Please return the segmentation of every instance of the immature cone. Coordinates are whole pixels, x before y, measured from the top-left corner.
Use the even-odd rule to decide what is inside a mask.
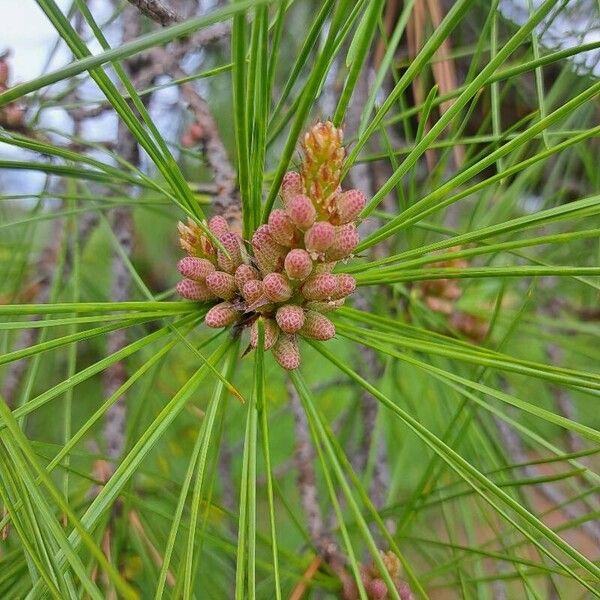
[[[310,199],[304,195],[296,195],[288,201],[286,211],[294,225],[301,230],[306,230],[310,228],[315,221],[316,215],[316,211]]]
[[[453,329],[477,343],[481,343],[486,337],[489,327],[488,323],[478,317],[462,311],[457,306],[457,301],[462,297],[462,290],[458,282],[453,279],[438,279],[419,282],[416,289],[425,303],[431,310],[447,317],[449,326]],[[431,266],[437,268],[449,268],[462,269],[466,267],[468,263],[465,259],[460,257],[451,259],[433,262]],[[451,252],[461,251],[461,246],[455,246],[447,250]]]
[[[196,251],[196,247],[199,238],[202,232],[197,224],[188,217],[187,224],[180,221],[178,223],[179,241],[182,248],[184,250],[190,255],[195,255]]]
[[[264,292],[264,285],[263,281],[257,280],[250,280],[243,285],[242,294],[248,305],[253,305],[258,302],[262,299],[266,299]]]
[[[190,256],[187,256],[180,260],[177,266],[180,273],[187,278],[202,281],[206,279],[207,275],[214,271],[215,271],[215,266],[207,259]]]
[[[259,279],[259,274],[257,270],[249,265],[245,264],[240,264],[242,265],[238,266],[234,274],[234,278],[237,286],[240,291],[243,291],[244,285],[246,282]]]
[[[180,141],[181,145],[187,148],[189,148],[195,145],[196,144],[196,140],[192,137],[188,130],[181,136]]]
[[[369,599],[376,600],[386,600],[388,597],[388,590],[387,585],[384,580],[379,578],[376,578],[369,581],[365,587]]]
[[[356,219],[366,204],[366,199],[363,193],[358,190],[354,189],[342,193],[333,200],[333,213],[330,221],[335,225],[340,225],[352,222]]]
[[[230,232],[225,232],[219,236],[219,240],[225,249],[227,250],[228,256],[220,250],[217,251],[217,259],[219,267],[224,271],[230,273],[234,273],[237,267],[241,265],[242,261],[241,240],[237,234]]]
[[[305,337],[321,341],[329,340],[335,336],[335,327],[331,321],[322,314],[313,310],[308,310],[305,314],[304,323],[299,333]]]
[[[351,257],[359,242],[356,220],[366,204],[366,197],[358,190],[341,191],[340,180],[345,153],[342,143],[342,131],[328,121],[312,126],[303,139],[301,173],[290,171],[283,177],[280,191],[283,207],[272,210],[266,223],[257,227],[248,246],[221,216],[210,218],[208,228],[226,251],[214,247],[199,225],[192,221],[179,225],[181,244],[189,256],[178,263],[179,272],[186,278],[176,286],[181,295],[192,300],[222,299],[226,301],[212,308],[206,316],[206,323],[213,328],[237,323],[238,327],[250,327],[250,347],[257,347],[259,322],[264,322],[265,349],[271,349],[276,360],[285,369],[296,369],[300,363],[298,335],[323,342],[335,336],[335,326],[325,315],[343,305],[346,297],[354,291],[357,282],[351,275],[334,273],[338,261]],[[370,574],[368,583],[376,593],[378,574]],[[191,126],[187,133],[193,143],[198,134]]]
[[[193,137],[198,140],[202,138],[204,135],[204,130],[202,126],[196,121],[195,121],[189,126],[189,131],[192,136]]]
[[[335,241],[336,231],[333,225],[326,221],[317,222],[305,233],[304,238],[305,245],[307,250],[312,253],[323,253],[329,249]]]
[[[205,134],[204,130],[200,124],[196,121],[193,121],[189,126],[181,138],[181,142],[183,146],[189,147],[193,146],[199,143],[203,138]]]
[[[285,174],[282,180],[280,191],[280,194],[285,207],[291,199],[296,196],[303,193],[303,183],[301,175],[293,170]]]
[[[11,103],[4,107],[4,114],[3,116],[5,124],[8,128],[16,128],[22,126],[25,113],[24,108],[13,103]]]
[[[396,587],[400,597],[400,600],[414,600],[414,596],[409,585],[404,581],[400,581],[396,583]]]
[[[380,550],[379,552],[382,560],[387,570],[392,578],[395,579],[400,578],[402,570],[402,565],[400,560],[398,556],[392,551],[386,551]]]
[[[309,278],[302,288],[303,297],[307,300],[323,300],[330,299],[332,295],[337,291],[337,280],[335,276],[327,273],[322,273]]]
[[[270,350],[276,342],[281,331],[275,320],[268,318],[263,318],[265,339],[264,340],[264,350]],[[251,347],[256,348],[258,345],[258,319],[252,323],[250,337],[250,343]]]
[[[283,333],[281,333],[272,350],[274,356],[278,363],[286,370],[293,370],[299,367],[300,363],[300,356],[296,336]]]
[[[289,334],[295,333],[301,329],[305,321],[305,316],[302,307],[290,304],[286,304],[277,309],[276,316],[276,321],[282,331]]]
[[[419,286],[426,296],[430,296],[442,298],[449,300],[457,300],[462,296],[462,291],[457,281],[450,279],[437,279],[421,282]],[[463,269],[467,267],[468,263],[464,258],[453,258],[455,259],[444,260],[431,263],[431,267],[441,269],[448,268]],[[461,246],[454,246],[449,249],[450,252],[455,252],[461,250]]]
[[[306,250],[300,249],[293,249],[287,254],[284,262],[284,266],[286,273],[290,279],[297,280],[305,280],[310,274],[313,267],[313,263],[309,254]]]
[[[335,228],[334,237],[334,241],[333,242],[327,251],[326,256],[327,260],[332,261],[337,261],[349,257],[359,243],[359,236],[356,227],[353,223],[349,223]]]
[[[22,106],[18,106],[15,104],[9,104],[4,107],[4,120],[7,127],[21,127],[23,124],[23,119],[25,116],[25,110]]]
[[[6,104],[0,108],[0,126],[10,129],[25,129],[24,119],[25,115],[25,108],[15,101]],[[10,70],[9,65],[6,59],[7,54],[5,53],[3,58],[0,58],[0,92],[5,92],[8,88],[8,83],[10,76]]]
[[[269,273],[263,280],[265,294],[268,299],[274,302],[283,302],[289,299],[292,294],[292,289],[287,279],[279,273]]]
[[[217,296],[211,292],[203,281],[197,281],[190,279],[184,279],[177,283],[176,289],[177,293],[183,297],[189,300],[202,302],[210,300],[214,300]]]
[[[451,327],[456,330],[459,331],[474,341],[480,343],[486,338],[489,328],[489,324],[476,316],[460,311],[455,311],[450,317],[449,322]]]
[[[237,320],[239,313],[233,308],[231,304],[227,302],[223,302],[212,307],[205,316],[205,323],[208,327],[215,328],[220,328],[228,326],[232,324]]]
[[[342,299],[346,297],[351,294],[355,290],[356,286],[356,282],[355,278],[350,275],[346,274],[339,274],[334,276],[336,280],[336,288],[331,297],[332,300],[337,300]]]
[[[391,597],[388,585],[379,569],[374,563],[369,566],[361,566],[361,578],[369,600],[386,600]],[[382,560],[396,591],[401,600],[415,600],[409,587],[401,578],[401,566],[398,557],[391,552],[380,552]]]
[[[225,234],[230,233],[230,229],[228,224],[225,218],[219,215],[214,216],[209,220],[208,225],[209,230],[218,238]]]
[[[188,217],[187,223],[178,222],[179,239],[181,247],[190,255],[206,258],[212,262],[216,262],[216,253],[212,244],[200,226],[194,221]]]
[[[269,232],[272,238],[278,243],[288,247],[293,245],[296,233],[296,229],[293,222],[285,211],[280,209],[276,209],[271,212],[268,220]]]
[[[252,239],[252,246],[255,258],[261,271],[267,273],[278,271],[283,267],[284,258],[287,253],[287,249],[282,245],[277,243],[270,234],[270,230],[268,225],[261,225],[255,232]]]
[[[221,271],[215,271],[206,276],[206,284],[209,290],[216,296],[228,300],[232,300],[238,291],[234,277],[228,273]]]

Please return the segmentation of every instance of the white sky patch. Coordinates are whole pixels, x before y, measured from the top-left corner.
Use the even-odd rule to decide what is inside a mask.
[[[10,60],[13,82],[26,81],[39,76],[42,72],[47,62],[49,49],[54,45],[57,39],[57,34],[54,28],[35,0],[0,0],[0,14],[4,23],[0,39],[0,51],[11,49],[11,56]],[[56,68],[67,61],[69,56],[65,48],[59,57],[55,60],[50,68]],[[64,10],[69,4],[68,0],[57,0],[57,4]]]
[[[48,65],[48,54],[58,41],[58,34],[35,0],[0,0],[0,14],[4,22],[0,39],[0,52],[10,48],[11,84],[30,80],[45,72],[52,71],[73,60],[72,55],[62,40]],[[600,24],[595,0],[571,0],[566,10],[549,24],[543,22],[537,29],[541,45],[550,50],[572,47],[578,44],[600,40]],[[176,118],[177,94],[175,90],[166,90],[154,95],[151,107],[151,113],[163,135],[174,142]],[[38,189],[45,176],[39,173],[28,173],[26,178],[20,171],[5,171],[0,177],[4,193],[31,191]],[[109,113],[99,118],[85,122],[83,134],[87,139],[99,141],[115,138],[117,119],[115,115]],[[500,0],[500,10],[505,17],[522,25],[529,16],[529,0]],[[42,126],[67,132],[71,130],[71,124],[64,110],[57,107],[43,111],[41,122]],[[579,72],[593,73],[600,77],[600,51],[578,54],[571,59]],[[88,6],[101,26],[112,14],[112,4],[104,0],[88,0]],[[90,80],[79,87],[81,98],[87,100],[102,99],[103,96],[94,83]],[[120,28],[118,23],[114,23],[102,29],[111,45],[119,45]],[[17,149],[0,144],[0,156],[16,160],[23,160],[27,155]],[[91,35],[86,41],[91,52],[100,52],[101,48]],[[68,10],[72,0],[55,0],[63,11]],[[208,10],[216,4],[215,0],[204,0],[203,10]],[[539,5],[542,0],[531,0],[534,7]],[[113,73],[108,69],[109,75],[114,79]]]

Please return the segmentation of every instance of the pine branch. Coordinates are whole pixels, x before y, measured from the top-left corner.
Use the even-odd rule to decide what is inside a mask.
[[[361,442],[351,457],[352,464],[357,473],[364,472],[371,447],[375,444],[375,459],[369,493],[374,505],[378,508],[383,507],[386,499],[385,495],[389,485],[389,470],[385,440],[382,435],[377,439],[373,439],[380,403],[370,394],[363,390],[360,395],[361,401],[362,431]],[[347,116],[349,125],[357,126],[360,119],[362,108],[368,96],[369,86],[369,69],[364,69],[355,89],[354,102],[350,105]],[[367,163],[360,163],[353,166],[351,177],[354,186],[362,191],[370,199],[377,188],[377,183],[372,166]],[[383,375],[383,368],[376,352],[370,348],[364,348],[363,359],[359,362],[358,371],[360,375],[370,381],[378,380]],[[373,311],[371,290],[359,289],[355,295],[355,303],[356,307],[367,312]],[[361,236],[366,237],[378,228],[380,224],[377,219],[372,218],[364,221],[361,226]],[[385,252],[385,248],[378,248],[377,252]],[[393,530],[393,523],[389,521],[388,526]]]
[[[197,134],[191,137],[191,141],[200,143],[207,163],[213,172],[216,189],[216,193],[213,206],[216,213],[224,216],[234,230],[241,230],[241,209],[236,173],[230,161],[218,130],[217,125],[205,99],[201,97],[191,83],[185,83],[181,85],[182,94],[196,119],[192,130]],[[186,75],[181,69],[176,69],[175,73],[179,78]]]
[[[293,413],[296,438],[295,463],[298,475],[298,487],[301,501],[307,520],[308,531],[315,546],[320,552],[323,547],[324,523],[318,499],[314,466],[315,453],[311,441],[307,418],[295,388],[289,380],[287,385],[290,401],[290,406]]]
[[[36,264],[36,273],[33,283],[29,289],[33,289],[33,294],[29,296],[29,301],[41,304],[47,303],[57,270],[56,265],[59,253],[63,240],[64,220],[58,219],[54,223],[50,240],[42,250]],[[13,362],[8,365],[2,388],[2,395],[5,399],[9,407],[14,408],[20,385],[28,363],[27,358]],[[78,230],[78,237],[81,248],[85,247],[98,222],[98,215],[94,213],[86,213],[80,220]],[[22,329],[14,345],[14,349],[27,348],[36,344],[43,330],[42,328]],[[73,259],[71,246],[67,246],[62,273],[62,286],[68,281],[72,270]],[[32,321],[41,320],[42,316],[33,316]]]
[[[53,229],[50,240],[41,252],[36,267],[36,279],[34,283],[34,291],[32,301],[39,303],[46,303],[49,297],[60,249],[63,243],[64,220],[56,220],[53,225]],[[2,395],[10,408],[14,408],[20,384],[28,363],[27,359],[22,359],[9,364],[3,384]],[[14,347],[18,349],[30,347],[36,343],[43,329],[37,328],[22,330]],[[35,315],[32,320],[36,321],[42,318]]]
[[[181,21],[183,18],[167,5],[160,0],[127,0],[147,17],[163,26],[169,25]]]
[[[288,378],[287,385],[290,402],[290,406],[293,414],[296,440],[296,447],[294,459],[298,475],[297,479],[300,499],[307,521],[308,532],[320,560],[314,563],[312,567],[317,568],[321,561],[325,562],[339,578],[344,591],[352,588],[353,581],[344,568],[344,560],[340,553],[337,545],[331,536],[325,529],[323,516],[319,502],[314,467],[315,452],[310,436],[308,421],[297,392],[292,382]],[[306,573],[291,596],[301,597],[301,592],[306,586]]]
[[[113,470],[116,461],[120,458],[125,446],[125,435],[127,415],[126,397],[123,393],[106,412],[103,433],[107,455],[111,460]],[[132,216],[130,206],[115,208],[111,216],[111,224],[116,238],[125,256],[130,257],[132,253],[134,237]],[[111,261],[112,282],[111,291],[111,299],[116,302],[122,302],[129,299],[131,283],[131,275],[121,254],[114,250]],[[140,155],[136,140],[123,122],[119,120],[117,136],[117,153],[133,165],[139,165]],[[122,360],[110,365],[103,373],[103,385],[105,397],[110,397],[127,381],[127,369]],[[127,42],[139,35],[140,30],[139,13],[129,5],[123,12],[123,42]],[[127,331],[122,329],[111,332],[107,338],[107,351],[109,355],[119,351],[127,344]],[[126,74],[135,81],[139,63],[132,61],[125,61],[124,66]]]

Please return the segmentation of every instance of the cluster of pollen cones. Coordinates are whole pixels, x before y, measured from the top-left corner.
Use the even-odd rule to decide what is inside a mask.
[[[265,349],[271,350],[278,364],[291,371],[300,365],[298,336],[324,341],[335,336],[335,326],[325,314],[342,306],[346,297],[354,291],[356,283],[352,276],[332,273],[337,262],[351,256],[359,241],[355,221],[367,201],[359,190],[342,191],[340,185],[342,163],[345,155],[342,143],[342,131],[329,122],[317,123],[306,133],[302,143],[303,159],[300,172],[289,171],[283,178],[280,195],[283,207],[272,210],[267,223],[258,227],[247,246],[238,233],[231,230],[224,218],[217,216],[208,221],[208,228],[227,250],[227,254],[215,248],[196,223],[179,224],[180,243],[188,255],[179,262],[178,269],[185,279],[179,282],[177,290],[183,297],[197,301],[222,300],[210,309],[205,318],[206,325],[217,328],[235,325],[250,326],[250,345],[255,348],[258,343],[258,318],[264,319]]]
[[[361,578],[368,600],[386,600],[391,597],[389,593],[387,584],[378,567],[373,563],[369,566],[360,565]],[[401,600],[414,600],[414,597],[409,586],[401,577],[401,572],[402,568],[399,558],[391,551],[386,552],[380,551],[380,555],[383,563],[396,589]],[[357,600],[360,596],[356,586],[353,582],[344,592],[344,600]]]
[[[486,337],[488,330],[488,324],[479,318],[458,309],[457,304],[463,293],[462,289],[456,280],[450,279],[438,279],[420,282],[417,291],[429,309],[446,317],[451,327],[475,342],[480,342]],[[446,268],[465,269],[468,265],[466,260],[458,258],[431,263],[432,268]],[[460,251],[462,247],[456,246],[449,249],[450,252]]]

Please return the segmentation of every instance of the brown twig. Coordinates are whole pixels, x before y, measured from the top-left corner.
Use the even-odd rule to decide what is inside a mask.
[[[56,265],[60,249],[63,243],[63,236],[64,220],[56,220],[53,225],[53,230],[48,243],[41,252],[36,267],[36,278],[33,295],[31,300],[42,304],[47,302],[49,298],[53,280],[56,273]],[[2,394],[10,408],[14,408],[20,384],[28,363],[28,359],[22,359],[9,364],[3,383]],[[39,328],[23,329],[15,345],[15,349],[27,348],[35,344],[43,330]],[[39,316],[33,316],[33,321],[41,320]],[[63,271],[63,280],[69,275]]]
[[[207,163],[214,174],[216,193],[213,206],[216,213],[225,217],[233,228],[241,230],[241,215],[240,200],[236,182],[236,173],[232,166],[221,138],[216,123],[205,99],[201,97],[191,83],[185,83],[180,86],[182,94],[195,117],[194,130],[196,134],[192,140],[200,143]],[[186,74],[179,69],[175,69],[175,74],[180,77]]]
[[[380,403],[368,392],[362,391],[360,396],[361,400],[362,431],[361,442],[351,457],[352,464],[357,473],[362,473],[367,465],[367,459],[373,443],[376,453],[369,493],[374,505],[379,508],[384,505],[386,492],[389,486],[389,468],[387,462],[387,451],[385,441],[381,436],[377,439],[373,439]],[[366,163],[355,165],[351,173],[352,184],[362,191],[369,199],[378,187],[377,172],[373,171],[371,166]],[[368,69],[364,69],[355,92],[355,101],[348,112],[348,123],[351,128],[360,121],[360,112],[369,93]],[[359,374],[371,381],[378,380],[384,371],[375,351],[365,347],[361,352],[363,357],[358,366]],[[356,307],[368,312],[372,311],[372,295],[366,289],[362,289],[354,295]],[[364,221],[361,225],[361,236],[367,237],[380,225],[375,218]],[[384,248],[380,247],[376,251],[385,252]],[[387,526],[393,528],[391,521]]]
[[[135,510],[130,510],[129,515],[129,520],[131,525],[146,545],[155,564],[158,568],[162,568],[165,560],[148,536],[138,514]],[[167,570],[166,581],[169,586],[172,587],[176,584],[175,578],[171,570]]]
[[[126,415],[126,398],[123,394],[107,411],[105,420],[104,435],[108,457],[114,461],[120,457],[124,448],[124,442]],[[120,245],[127,256],[131,255],[133,243],[133,225],[130,208],[126,207],[115,208],[112,218],[112,227]],[[113,278],[111,300],[115,302],[122,302],[128,300],[131,283],[131,277],[123,259],[116,251],[113,255],[111,268]],[[127,369],[121,360],[109,366],[104,372],[103,379],[105,397],[111,397],[123,384],[127,378]],[[122,349],[127,343],[127,334],[125,330],[117,330],[108,334],[107,345],[107,354],[113,354]]]
[[[295,586],[290,595],[288,600],[301,600],[303,597],[311,581],[318,571],[323,561],[320,556],[315,556],[305,571],[300,581]]]
[[[409,55],[413,57],[417,55],[423,46],[425,38],[427,21],[431,21],[433,27],[437,29],[443,18],[443,12],[439,0],[416,0],[413,11],[407,26],[407,38]],[[435,54],[437,60],[433,61],[432,68],[434,81],[439,87],[440,94],[445,94],[457,88],[456,66],[451,57],[451,47],[449,39],[445,39]],[[422,104],[425,99],[425,92],[422,77],[416,77],[412,84],[413,93],[415,98],[415,104]],[[460,166],[464,160],[464,148],[457,144],[453,149],[456,166]],[[426,161],[430,172],[435,166],[436,151],[429,149],[426,153]],[[446,113],[454,101],[450,100],[440,104],[440,114]],[[429,118],[425,125],[425,132],[430,129]]]
[[[98,104],[98,105],[85,108],[73,108],[69,110],[69,114],[73,120],[81,121],[95,118],[102,115],[107,112],[111,111],[113,108],[111,104],[107,102]],[[79,96],[75,93],[71,95],[74,101],[79,102]]]
[[[433,61],[432,68],[435,80],[439,87],[440,93],[444,95],[454,91],[458,86],[455,61],[451,58],[451,53],[452,49],[450,39],[446,37],[435,54],[440,60]],[[439,27],[443,19],[443,11],[441,6],[439,0],[427,0],[428,12],[433,26],[436,31]],[[460,145],[454,145],[453,150],[456,166],[459,167],[464,163],[464,148]],[[454,101],[450,100],[440,104],[440,114],[445,113],[452,105]]]
[[[144,57],[135,57],[125,62],[125,68],[137,87],[145,87],[152,84],[157,77],[166,73],[172,73],[179,68],[178,63],[192,49],[197,50],[202,46],[222,38],[229,30],[229,25],[217,24],[173,45],[168,52],[162,48],[154,48]],[[108,454],[113,460],[118,458],[123,450],[126,419],[125,397],[123,396],[107,411],[104,434]],[[133,244],[133,224],[129,207],[122,207],[114,210],[112,217],[113,230],[125,255],[130,256]],[[119,253],[114,252],[112,264],[113,277],[112,296],[113,301],[124,301],[129,297],[130,275]],[[139,162],[139,149],[135,140],[129,131],[121,121],[119,125],[117,150],[118,154],[136,166]],[[123,363],[119,362],[110,366],[104,373],[104,382],[105,394],[109,396],[120,387],[127,377],[127,372]],[[123,13],[123,41],[134,39],[140,33],[139,12],[131,5]],[[108,335],[108,352],[113,353],[122,348],[127,342],[126,332],[118,330]],[[150,102],[150,96],[145,96],[143,101]],[[157,4],[151,2],[143,4]]]
[[[202,50],[206,47],[223,39],[230,33],[231,27],[230,23],[218,23],[210,27],[201,30],[184,39],[172,43],[168,49],[157,47],[151,49],[142,55],[136,56],[129,60],[137,62],[137,70],[136,83],[138,88],[144,88],[152,84],[155,79],[162,75],[172,75],[175,69],[179,68],[181,61],[188,55]]]
[[[181,16],[160,0],[127,0],[146,16],[163,26],[169,25],[182,20]]]
[[[232,225],[234,220],[241,221],[240,201],[235,182],[236,178],[219,135],[216,124],[206,102],[195,90],[192,84],[182,84],[182,91],[203,132],[202,142],[206,161],[215,174],[215,189],[206,190],[215,196],[215,213],[224,215]],[[218,23],[171,45],[168,51],[162,48],[154,48],[149,52],[138,73],[137,80],[138,86],[145,87],[151,85],[158,76],[167,74],[182,77],[187,75],[179,66],[181,61],[188,53],[199,50],[222,39],[230,33],[230,23]],[[236,494],[232,481],[232,449],[224,442],[220,446],[219,461],[222,485],[222,503],[231,510],[235,509]]]
[[[307,418],[295,388],[289,380],[287,386],[290,399],[290,404],[293,414],[296,439],[295,464],[298,475],[298,487],[303,508],[306,515],[309,534],[316,548],[320,550],[322,546],[324,531],[324,523],[318,499],[315,474],[313,465],[315,454],[311,441]]]
[[[385,36],[380,36],[377,42],[373,56],[373,64],[375,69],[379,69],[380,66],[386,51],[386,43],[395,26],[395,22],[398,17],[398,0],[388,0],[385,7],[385,11],[383,21]]]
[[[344,590],[352,586],[353,581],[344,568],[344,560],[339,551],[337,545],[329,533],[325,531],[324,521],[318,497],[314,467],[315,452],[311,440],[307,418],[296,390],[291,381],[288,380],[287,385],[290,401],[290,405],[294,419],[296,446],[294,458],[298,475],[298,486],[301,502],[307,521],[308,532],[320,560],[314,559],[313,563],[320,566],[322,562],[328,565],[340,580]],[[306,574],[298,585],[296,594],[305,591],[307,583]]]
[[[126,397],[123,393],[106,412],[103,436],[106,446],[106,452],[112,464],[121,457],[125,443],[126,413]],[[133,223],[130,206],[115,208],[111,216],[111,223],[115,236],[125,257],[131,256],[133,245]],[[112,276],[111,299],[116,302],[129,300],[131,276],[121,252],[113,251],[111,267]],[[117,138],[117,152],[132,165],[138,165],[140,156],[136,140],[123,122],[119,120]],[[121,360],[110,365],[103,373],[104,396],[110,397],[123,385],[127,378],[127,368]],[[133,39],[140,33],[139,12],[129,5],[123,12],[123,43]],[[122,349],[127,343],[127,331],[118,329],[107,336],[107,353],[112,354]],[[135,81],[139,63],[125,60],[124,66],[130,77]]]
[[[64,220],[59,219],[54,222],[49,241],[42,250],[37,261],[35,278],[33,283],[27,287],[27,301],[43,304],[48,301],[56,272],[56,266],[60,249],[63,243]],[[2,393],[9,407],[14,407],[19,389],[28,361],[25,359],[11,363],[8,367],[2,388]],[[97,213],[85,213],[79,221],[77,235],[79,246],[84,248],[98,222],[99,218]],[[36,344],[43,330],[40,328],[22,329],[14,349],[27,348]],[[64,265],[61,275],[62,283],[66,283],[71,275],[73,263],[73,246],[68,244],[65,250]],[[78,136],[81,126],[81,120],[73,115],[74,133]],[[5,53],[0,57],[0,61],[7,57],[9,53]],[[32,321],[40,320],[40,316],[33,316]],[[35,135],[35,132],[28,130],[29,135]]]

